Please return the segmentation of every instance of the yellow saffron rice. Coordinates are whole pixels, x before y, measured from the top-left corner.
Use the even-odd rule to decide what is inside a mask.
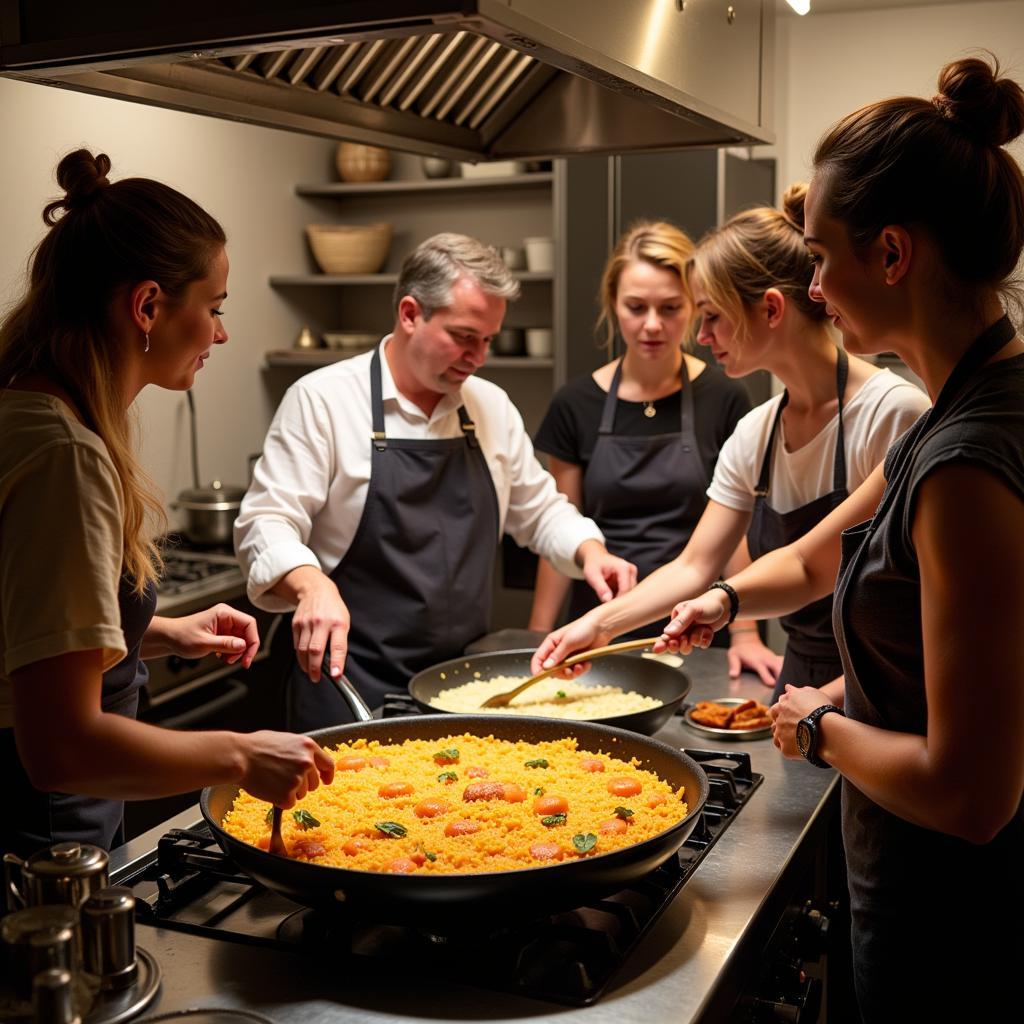
[[[544,742],[509,741],[463,734],[391,744],[359,739],[331,750],[338,767],[333,784],[320,787],[283,815],[283,836],[291,857],[356,870],[436,874],[490,872],[542,866],[621,849],[650,839],[681,821],[688,813],[683,787],[676,789],[633,759],[615,757],[616,739],[609,739],[608,750],[581,751],[574,737]],[[238,839],[266,848],[270,834],[269,805],[242,791],[224,820],[224,829]],[[563,815],[538,813],[536,801],[556,802],[560,797],[567,805]],[[448,807],[433,816],[421,816],[424,801],[441,801]],[[475,787],[493,798],[467,800],[467,787]],[[478,828],[467,834],[445,834],[455,821],[458,828]],[[380,793],[393,792],[411,787],[411,792],[389,797]]]

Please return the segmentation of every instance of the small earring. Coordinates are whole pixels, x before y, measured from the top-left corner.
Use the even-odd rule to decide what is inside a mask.
[[[148,333],[145,333],[145,338],[144,353],[148,353],[150,349],[150,337]]]

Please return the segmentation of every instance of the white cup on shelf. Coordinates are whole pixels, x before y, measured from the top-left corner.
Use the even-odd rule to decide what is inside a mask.
[[[551,357],[553,350],[553,330],[549,328],[527,328],[525,334],[525,341],[527,356],[535,358],[546,358]]]
[[[528,237],[523,239],[526,252],[526,262],[528,270],[534,272],[554,272],[554,240],[549,237]]]

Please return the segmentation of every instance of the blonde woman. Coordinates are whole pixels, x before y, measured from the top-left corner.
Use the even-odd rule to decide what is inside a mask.
[[[174,653],[193,658],[212,652],[247,667],[259,647],[254,619],[223,605],[178,620],[154,616],[159,558],[146,523],[163,515],[132,452],[130,406],[145,385],[187,389],[215,347],[228,341],[220,318],[228,274],[224,232],[215,220],[183,194],[148,178],[108,182],[109,158],[78,149],[61,160],[56,175],[66,194],[43,210],[48,231],[33,256],[29,289],[0,327],[0,652],[0,770],[4,779],[5,812],[0,819],[0,850],[25,856],[48,843],[74,839],[108,847],[118,842],[124,799],[157,797],[235,781],[260,798],[288,807],[333,774],[333,760],[308,738],[275,733],[176,733],[135,721],[139,689],[147,677],[141,659]]]
[[[705,493],[723,444],[750,405],[745,389],[683,349],[694,311],[683,275],[694,244],[673,224],[652,221],[635,224],[620,238],[605,267],[600,288],[601,310],[598,326],[604,328],[610,352],[616,332],[623,339],[624,355],[559,389],[534,440],[535,447],[549,455],[549,466],[560,491],[599,525],[612,552],[636,564],[639,580],[683,550],[706,505]],[[529,628],[546,631],[555,625],[567,594],[571,592],[569,613],[574,619],[599,603],[587,586],[572,582],[543,560],[539,568]],[[737,633],[745,642],[756,638],[756,628],[753,632]]]
[[[733,556],[732,570],[750,556],[733,554],[743,544],[755,557],[794,540],[819,522],[873,471],[889,447],[929,405],[927,397],[912,384],[836,348],[823,307],[807,295],[813,271],[803,243],[803,206],[807,186],[797,185],[787,190],[782,209],[760,208],[739,213],[700,242],[690,261],[689,282],[701,323],[698,342],[707,345],[728,376],[736,379],[757,370],[768,370],[783,382],[784,392],[746,414],[722,449],[708,493],[709,502],[685,550],[632,591],[549,635],[535,654],[534,665],[548,664],[645,623],[662,621],[677,602],[700,593],[720,577]],[[831,597],[824,597],[782,619],[788,638],[784,662],[775,682],[776,698],[786,684],[819,685],[837,677],[842,670],[831,625]]]

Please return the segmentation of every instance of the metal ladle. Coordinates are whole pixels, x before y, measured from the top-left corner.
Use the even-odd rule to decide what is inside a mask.
[[[571,656],[560,663],[529,678],[512,690],[492,696],[481,705],[482,709],[508,706],[515,697],[536,683],[556,674],[563,669],[583,662],[593,660],[615,652],[638,649],[651,646],[661,638],[659,637],[622,642],[597,648]]]

